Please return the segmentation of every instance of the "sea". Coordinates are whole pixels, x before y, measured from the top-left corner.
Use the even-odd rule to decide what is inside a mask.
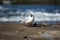
[[[46,22],[53,23],[60,22],[60,5],[0,5],[0,22],[19,22],[19,21],[24,19],[25,18],[29,16],[27,15],[33,14],[34,16],[34,22]]]

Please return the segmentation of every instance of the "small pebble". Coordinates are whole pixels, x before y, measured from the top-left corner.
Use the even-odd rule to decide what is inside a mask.
[[[22,37],[25,38],[27,38],[27,36]]]
[[[15,32],[18,33],[18,31]]]

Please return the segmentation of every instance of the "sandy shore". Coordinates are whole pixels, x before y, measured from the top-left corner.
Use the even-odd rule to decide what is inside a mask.
[[[60,38],[60,25],[59,24],[55,24],[51,25],[53,24],[47,25],[41,25],[40,23],[39,27],[37,26],[34,27],[33,25],[31,28],[31,25],[28,26],[17,23],[0,23],[0,40],[59,40]]]

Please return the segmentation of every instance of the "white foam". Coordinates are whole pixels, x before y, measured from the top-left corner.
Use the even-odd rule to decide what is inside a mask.
[[[21,20],[21,19],[23,19],[18,16],[13,16],[8,18],[6,17],[2,17],[1,16],[0,21],[4,22],[11,21],[13,21],[11,22],[15,21],[13,22]]]
[[[29,11],[21,12],[20,12],[23,16],[24,14],[28,15],[33,14],[35,17],[34,21],[60,21],[60,13],[50,13],[37,11],[35,12],[31,10],[27,10]],[[22,16],[12,16],[8,18],[6,17],[2,17],[1,16],[0,21],[17,21],[22,20],[20,19],[27,17],[25,16],[26,17]],[[18,13],[19,13],[19,12],[18,11]]]

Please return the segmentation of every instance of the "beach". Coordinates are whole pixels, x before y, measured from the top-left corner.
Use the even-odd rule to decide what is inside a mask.
[[[59,35],[60,37],[60,27],[59,23],[57,24],[52,24],[48,26],[46,25],[41,25],[40,27],[36,26],[34,27],[32,26],[31,28],[31,25],[28,26],[20,24],[21,23],[12,23],[7,22],[3,23],[0,23],[0,40],[59,40],[60,39]]]
[[[1,1],[0,4],[0,40],[60,40],[60,5],[58,4],[60,4],[59,0],[52,0],[54,1],[50,0],[23,0],[25,1],[21,0],[20,1],[18,0],[2,0],[4,1],[0,0]]]

